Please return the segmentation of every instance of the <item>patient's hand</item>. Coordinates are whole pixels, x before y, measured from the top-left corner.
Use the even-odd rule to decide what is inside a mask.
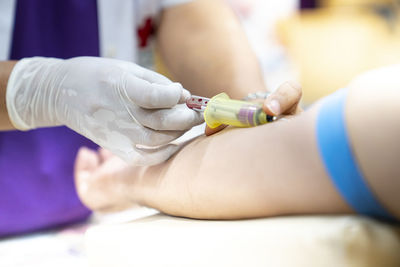
[[[75,164],[75,182],[78,194],[82,202],[89,208],[93,210],[108,211],[112,211],[124,209],[132,206],[132,204],[127,197],[127,188],[126,183],[128,183],[127,178],[127,174],[129,170],[129,166],[122,160],[103,148],[98,151],[90,150],[86,148],[81,148],[78,153]]]
[[[265,99],[263,105],[263,109],[267,114],[272,116],[289,115],[295,115],[303,111],[299,105],[302,95],[302,89],[300,85],[294,82],[285,82],[274,92]],[[207,126],[204,133],[208,136],[220,131],[228,125],[221,125],[216,128],[210,128]]]
[[[302,90],[301,85],[293,81],[289,81],[284,83],[278,87],[278,89],[266,98],[264,102],[263,109],[267,114],[272,116],[287,115],[294,115],[303,112],[299,105],[302,95]]]

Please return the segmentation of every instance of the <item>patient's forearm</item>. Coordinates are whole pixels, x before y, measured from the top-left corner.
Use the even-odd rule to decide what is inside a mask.
[[[6,105],[6,93],[7,83],[10,75],[13,68],[16,63],[16,61],[1,61],[0,64],[0,130],[7,130],[14,129],[14,128],[9,119],[9,118]]]
[[[255,128],[239,129],[232,129],[207,138],[201,137],[186,146],[173,158],[167,162],[156,167],[144,168],[131,176],[135,177],[130,193],[132,200],[174,215],[198,218],[240,218],[295,214],[348,213],[352,211],[339,194],[326,172],[319,155],[315,133],[316,117],[321,104],[317,104],[306,112],[287,121],[283,120]],[[400,125],[396,119],[399,112],[400,93],[397,86],[381,92],[368,89],[366,85],[359,88],[352,88],[349,93],[346,105],[346,118],[349,137],[355,157],[365,179],[378,199],[395,216],[400,218],[400,197],[398,193],[400,172],[398,161],[400,150],[398,140]],[[370,107],[381,106],[379,114]],[[373,120],[374,128],[369,127]]]
[[[315,108],[289,121],[283,120],[256,128],[234,129],[209,137],[201,137],[189,144],[173,158],[162,165],[138,170],[131,176],[137,178],[130,189],[133,200],[173,215],[201,218],[237,218],[258,217],[288,214],[327,213],[346,213],[351,211],[336,191],[325,173],[318,155],[314,134]]]

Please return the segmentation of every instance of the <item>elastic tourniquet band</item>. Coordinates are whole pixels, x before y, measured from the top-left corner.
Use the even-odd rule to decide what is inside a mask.
[[[317,139],[320,155],[327,171],[337,189],[350,206],[358,213],[391,221],[395,221],[394,217],[389,214],[376,198],[363,177],[351,150],[350,141],[347,134],[344,111],[347,92],[347,89],[343,89],[324,99],[319,112],[317,120]]]

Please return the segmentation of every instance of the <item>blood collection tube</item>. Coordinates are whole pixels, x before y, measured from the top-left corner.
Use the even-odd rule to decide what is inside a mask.
[[[267,123],[274,120],[274,117],[266,114],[262,109],[262,103],[242,101],[230,99],[226,93],[221,93],[210,99],[196,96],[192,96],[187,102],[188,107],[199,111],[203,111],[205,121],[210,128],[215,128],[222,124],[230,125],[240,127],[251,127]]]

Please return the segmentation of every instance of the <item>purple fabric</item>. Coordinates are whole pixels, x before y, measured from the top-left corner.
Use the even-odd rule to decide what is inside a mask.
[[[99,41],[97,23],[97,5],[95,0],[18,0],[16,8],[16,19],[14,25],[14,31],[12,48],[10,59],[19,59],[23,57],[40,56],[66,58],[81,56],[99,56]]]
[[[73,174],[73,165],[78,148],[84,146],[95,148],[95,144],[65,127],[56,127],[23,132],[14,131],[0,132],[0,236],[27,232],[84,220],[91,213],[80,202],[74,189]],[[24,57],[43,56],[66,58],[85,55],[90,56],[99,56],[99,42],[97,20],[97,4],[95,0],[19,0],[17,4],[11,53],[10,59],[19,59]]]

